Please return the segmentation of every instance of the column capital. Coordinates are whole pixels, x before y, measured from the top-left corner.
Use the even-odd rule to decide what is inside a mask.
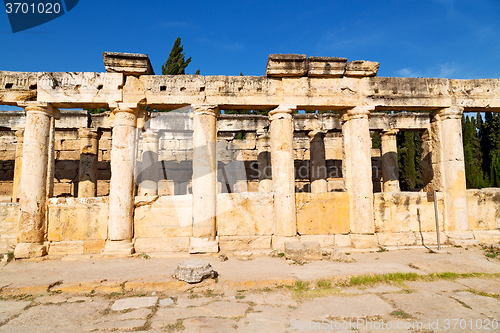
[[[369,114],[376,109],[375,108],[374,106],[358,106],[344,111],[343,110],[341,120],[343,122],[355,119],[359,119],[368,118]]]
[[[439,121],[451,119],[461,119],[463,114],[464,108],[462,107],[454,106],[450,106],[452,107],[445,108],[435,111],[432,114],[434,122],[435,121]]]
[[[393,137],[397,135],[399,133],[399,129],[383,129],[381,133],[381,140],[394,140],[394,138]]]
[[[18,102],[17,105],[24,108],[25,112],[38,113],[40,113],[56,119],[60,119],[60,112],[58,108],[53,107],[50,103],[34,101],[30,101],[26,102]]]
[[[281,104],[276,108],[270,111],[268,115],[269,116],[269,120],[272,121],[276,119],[285,118],[293,118],[293,113],[296,109],[297,107],[296,105],[286,104]]]
[[[133,113],[137,115],[139,114],[140,108],[138,104],[136,103],[127,103],[116,102],[112,103],[109,103],[109,106],[112,112],[112,114],[115,114],[120,112]]]
[[[218,118],[220,114],[220,110],[216,104],[191,104],[191,110],[190,117],[194,116],[195,115],[210,115],[215,117]]]
[[[156,142],[158,139],[159,135],[158,131],[147,129],[142,135],[145,142]]]

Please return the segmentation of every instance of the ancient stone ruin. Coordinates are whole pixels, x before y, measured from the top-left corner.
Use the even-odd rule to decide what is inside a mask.
[[[468,80],[376,77],[379,63],[324,57],[307,57],[303,55],[270,55],[264,77],[245,76],[155,75],[147,56],[139,54],[104,53],[105,73],[69,72],[0,72],[0,105],[21,106],[25,111],[0,111],[2,167],[0,190],[4,202],[0,206],[1,249],[5,252],[15,245],[15,257],[22,258],[50,255],[81,254],[126,255],[131,253],[174,252],[208,253],[221,251],[283,249],[285,241],[319,242],[322,247],[368,247],[419,245],[424,240],[427,245],[436,243],[436,231],[433,190],[437,191],[437,210],[442,242],[454,244],[473,244],[500,241],[500,193],[498,189],[466,190],[460,116],[465,112],[500,112],[500,79]],[[418,131],[422,133],[422,163],[425,188],[418,192],[402,192],[399,187],[396,139],[397,131]],[[228,114],[220,110],[269,110],[268,115]],[[370,135],[379,131],[382,139],[382,150],[372,149]],[[108,112],[93,114],[81,109],[110,108]],[[379,111],[415,111],[419,112],[383,113]],[[303,113],[296,110],[321,111],[317,113]]]

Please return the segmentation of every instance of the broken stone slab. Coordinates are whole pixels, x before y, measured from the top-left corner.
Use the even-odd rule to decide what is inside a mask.
[[[266,68],[266,76],[271,77],[297,77],[306,76],[307,72],[307,55],[291,54],[270,54],[268,60]]]
[[[302,242],[304,243],[296,242],[285,242],[285,258],[289,260],[322,260],[322,253],[320,245],[318,242]]]
[[[343,252],[337,249],[333,249],[330,259],[331,261],[342,262],[351,263],[349,262],[354,262],[354,260],[353,258],[348,256]]]
[[[371,77],[376,76],[381,63],[361,60],[358,61],[352,61],[347,64],[344,76],[349,77]]]
[[[105,67],[107,73],[121,73],[125,75],[132,75],[136,76],[145,75],[153,75],[155,74],[151,65],[148,55],[133,53],[103,52],[103,59]]]
[[[120,311],[128,309],[136,309],[148,307],[155,306],[158,299],[158,297],[130,297],[132,298],[127,298],[118,300],[112,305],[111,310],[116,311]]]
[[[205,260],[201,259],[188,259],[190,260],[185,260],[179,263],[176,269],[174,270],[173,277],[179,280],[184,281],[188,283],[197,283],[201,282],[204,278],[213,278],[217,276],[217,273],[213,269],[209,262]]]
[[[337,77],[339,78],[343,76],[346,68],[347,62],[347,58],[333,57],[315,57],[313,56],[308,58],[308,77]]]

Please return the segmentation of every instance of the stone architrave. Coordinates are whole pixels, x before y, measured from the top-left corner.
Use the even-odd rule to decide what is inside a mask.
[[[203,104],[191,105],[191,116],[193,120],[193,171],[192,182],[193,204],[193,237],[190,242],[190,253],[214,252],[218,252],[218,243],[216,239],[216,210],[217,188],[217,120],[220,112],[217,105]]]
[[[397,142],[396,137],[399,130],[395,129],[389,130],[383,130],[381,134],[381,143],[382,165],[383,192],[400,192],[399,179],[398,159],[397,148]]]
[[[272,177],[274,196],[274,211],[275,235],[284,237],[291,236],[296,236],[297,232],[295,196],[295,176],[294,171],[293,138],[294,129],[293,120],[293,112],[297,107],[294,105],[281,105],[269,112],[270,128],[271,159],[272,163]]]
[[[327,173],[325,151],[324,136],[326,131],[317,130],[313,130],[308,133],[310,140],[310,171],[311,193],[324,193],[328,192],[327,179]]]
[[[78,132],[80,140],[80,153],[79,174],[78,197],[97,197],[97,186],[98,164],[98,148],[99,136],[96,130],[94,130],[87,128],[79,128]]]
[[[22,163],[23,151],[24,128],[17,128],[15,131],[16,138],[17,140],[16,149],[15,162],[13,182],[12,198],[12,202],[18,202],[19,198],[19,190],[21,174]]]
[[[271,167],[271,158],[269,138],[269,133],[263,128],[257,129],[257,138],[256,143],[258,154],[257,158],[258,162],[259,184],[259,192],[272,192]]]
[[[26,114],[26,121],[23,148],[23,161],[21,169],[20,192],[20,215],[17,233],[17,244],[15,250],[15,258],[25,258],[42,256],[46,254],[46,248],[44,244],[46,233],[46,199],[48,159],[48,152],[51,118],[57,115],[60,112],[49,104],[36,102],[26,102],[18,105],[24,107]]]
[[[111,109],[114,116],[112,131],[111,172],[109,203],[108,238],[102,254],[109,255],[128,255],[134,252],[132,241],[133,231],[135,186],[134,171],[136,148],[136,130],[139,107],[134,103],[119,103]]]
[[[469,230],[469,218],[468,214],[465,172],[464,154],[462,142],[462,126],[461,121],[463,112],[463,108],[459,107],[450,107],[439,110],[433,113],[431,123],[431,130],[434,147],[432,158],[433,173],[434,175],[433,184],[436,191],[444,192],[445,204],[445,219],[444,223],[446,231],[462,231]]]
[[[158,134],[149,128],[147,131],[143,133],[142,167],[140,171],[139,187],[138,192],[138,196],[153,196],[158,195],[159,167],[158,162]]]
[[[343,157],[342,167],[345,187],[349,195],[349,206],[350,228],[351,233],[358,234],[370,234],[374,233],[373,197],[373,190],[371,166],[371,141],[369,129],[369,113],[374,110],[374,107],[360,106],[343,112],[342,117]]]

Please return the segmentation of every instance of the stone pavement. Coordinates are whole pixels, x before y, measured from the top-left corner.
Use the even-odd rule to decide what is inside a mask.
[[[431,254],[422,249],[417,249],[367,253],[352,253],[355,263],[338,263],[325,260],[312,262],[303,265],[289,264],[283,258],[265,256],[243,261],[229,255],[229,261],[219,262],[216,256],[205,256],[220,275],[217,279],[191,285],[174,280],[170,276],[178,262],[185,258],[149,258],[105,259],[97,257],[73,261],[69,258],[49,260],[17,261],[6,264],[0,270],[1,299],[0,304],[0,332],[104,332],[108,331],[185,332],[347,332],[353,331],[366,332],[500,332],[500,260],[486,258],[480,248],[447,248],[448,253]],[[397,273],[395,272],[426,274],[449,272],[487,274],[472,276],[468,275],[453,279],[437,278],[432,281],[422,279],[349,286],[345,283],[353,276]]]

